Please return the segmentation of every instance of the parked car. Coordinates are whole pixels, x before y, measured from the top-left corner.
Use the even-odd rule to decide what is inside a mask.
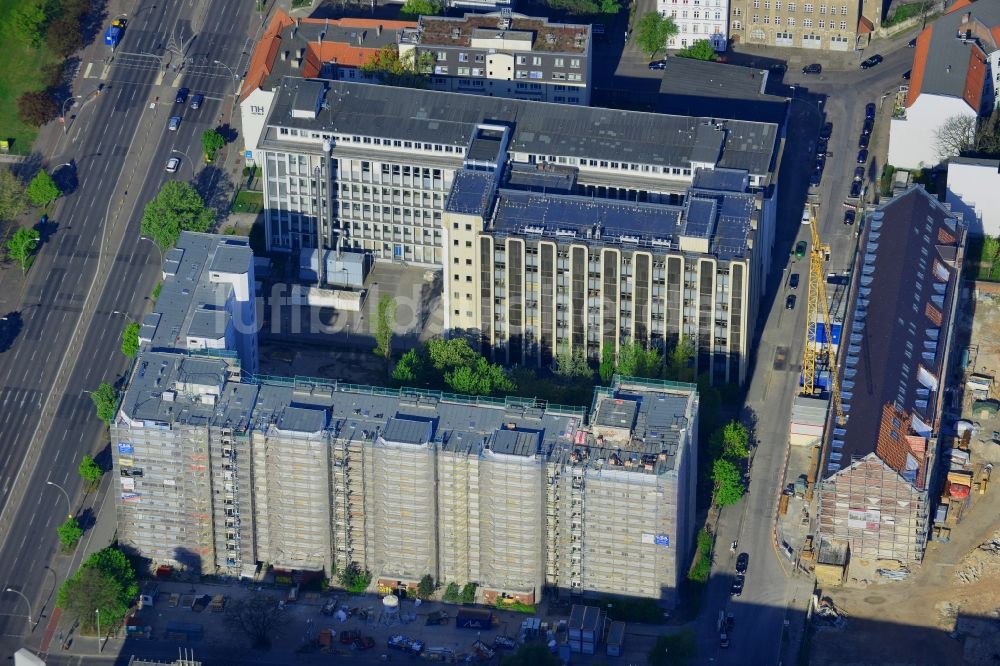
[[[170,173],[174,173],[178,171],[179,164],[180,162],[179,158],[172,157],[167,160],[166,166],[166,172]]]
[[[816,187],[821,183],[822,173],[821,171],[815,171],[811,174],[809,182],[811,187]]]
[[[865,111],[865,115],[866,119],[874,119],[876,115],[876,105],[873,103],[867,103]]]
[[[849,198],[857,198],[861,195],[862,187],[862,181],[853,181],[850,187]]]
[[[822,70],[821,64],[817,63],[809,64],[802,68],[802,74],[821,74]]]
[[[884,58],[879,54],[876,54],[863,61],[860,65],[861,69],[868,69],[873,67],[883,62]]]
[[[864,149],[868,148],[870,140],[870,134],[863,133],[859,138],[858,145],[858,149]]]
[[[829,140],[832,134],[833,126],[831,122],[826,122],[821,129],[819,134],[820,138],[825,140]]]
[[[169,119],[168,128],[169,131],[175,131],[178,129],[181,119],[179,116],[173,116]]]
[[[736,571],[740,574],[746,574],[748,567],[749,557],[748,553],[744,552],[738,555],[736,562]],[[728,617],[732,618],[732,614]]]
[[[865,175],[865,166],[859,166],[855,168],[853,180],[860,181],[864,179]]]
[[[195,110],[199,109],[201,105],[204,100],[204,95],[200,94],[196,94],[192,96],[190,107]]]
[[[828,140],[824,139],[818,139],[816,147],[816,153],[817,157],[821,156],[825,156],[828,150]]]
[[[912,70],[906,70],[902,75],[902,79],[909,82],[910,78],[911,80]]]
[[[804,257],[807,247],[806,241],[799,241],[796,245],[794,250],[794,254],[796,258],[800,258]]]
[[[917,40],[917,38],[913,38],[907,43],[907,47],[910,48],[915,48]]]
[[[790,275],[789,282],[789,287],[796,290],[799,284],[800,278],[798,273],[794,273]]]
[[[846,209],[844,215],[844,219],[843,221],[845,225],[854,225],[856,217],[856,213],[854,209]]]
[[[732,584],[731,589],[731,595],[734,596],[739,597],[742,593],[745,581],[745,576],[739,573],[735,578]],[[794,299],[794,295],[788,298]]]
[[[785,307],[786,310],[793,310],[795,306],[797,300],[795,295],[790,295],[786,298]],[[740,585],[740,589],[742,592],[742,585]],[[738,592],[735,596],[739,596]],[[735,582],[734,585],[735,588]]]
[[[874,126],[874,118],[867,118],[864,122],[862,130],[862,134],[868,135],[872,133]]]
[[[857,158],[857,164],[866,164],[868,157],[868,149],[863,149],[858,152]]]
[[[362,636],[354,640],[353,644],[356,649],[361,650],[366,650],[375,647],[375,641],[372,637],[366,636]]]
[[[648,64],[648,68],[651,70],[664,70],[666,67],[666,60],[656,60],[658,61],[653,61]]]
[[[190,91],[187,87],[183,87],[178,90],[175,99],[175,103],[179,104],[183,104],[187,99]]]
[[[809,205],[807,204],[804,208],[802,213],[801,222],[803,224],[810,224],[810,218],[811,218]]]

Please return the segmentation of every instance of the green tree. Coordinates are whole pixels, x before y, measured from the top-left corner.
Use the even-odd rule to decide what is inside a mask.
[[[472,582],[469,582],[464,585],[461,592],[461,603],[475,603],[476,592],[478,585]]]
[[[443,595],[443,601],[450,603],[458,603],[460,600],[460,589],[457,583],[451,581],[447,586]]]
[[[629,342],[622,345],[619,352],[616,372],[624,376],[647,378],[657,378],[661,376],[663,371],[663,358],[658,350],[654,348],[647,349],[637,342]]]
[[[423,359],[416,349],[409,349],[398,361],[392,373],[392,378],[401,385],[406,385],[411,386],[420,382],[424,372]]]
[[[191,184],[182,181],[168,180],[154,199],[147,204],[144,210],[141,223],[141,233],[155,241],[164,250],[173,246],[177,241],[182,231],[208,232],[214,218],[214,212],[205,206],[204,201]]]
[[[271,635],[275,629],[283,623],[287,617],[283,609],[275,598],[269,595],[256,594],[248,598],[232,600],[227,606],[224,620],[229,627],[246,635],[250,640],[253,647],[257,649],[268,649],[271,645]]]
[[[682,336],[670,352],[667,364],[667,378],[675,381],[692,382],[694,378],[693,360],[695,355],[695,349],[693,337],[687,336]]]
[[[7,240],[7,249],[9,258],[14,261],[20,264],[23,273],[27,271],[31,264],[33,259],[33,254],[37,246],[40,236],[37,230],[19,227],[12,237]]]
[[[57,117],[59,110],[49,92],[43,91],[27,91],[20,96],[17,101],[18,115],[25,123],[35,127],[40,127]]]
[[[366,570],[362,570],[356,562],[350,562],[347,567],[338,574],[338,579],[341,585],[353,594],[361,594],[366,590],[371,581],[371,573]]]
[[[0,220],[9,220],[18,217],[25,210],[25,188],[19,178],[12,173],[9,168],[0,168]]]
[[[650,666],[685,666],[691,663],[697,655],[697,642],[693,630],[685,629],[676,633],[659,636],[654,646],[649,653],[647,661]]]
[[[749,433],[746,427],[740,422],[733,420],[726,424],[722,429],[723,445],[723,455],[730,460],[744,460],[748,458],[749,454]]]
[[[400,17],[414,19],[423,15],[439,15],[442,11],[442,7],[441,3],[435,0],[406,0],[400,11]]]
[[[564,380],[571,380],[582,379],[591,380],[593,377],[593,372],[582,349],[577,349],[572,352],[567,351],[557,354],[555,360],[555,366],[553,371],[556,376]]]
[[[21,7],[14,15],[14,26],[17,32],[27,43],[36,48],[41,45],[46,25],[50,19],[46,10],[50,3],[42,2],[22,2]]]
[[[714,483],[714,502],[721,507],[727,506],[737,503],[746,491],[742,483],[741,475],[736,465],[725,457],[714,460],[712,471],[712,479]]]
[[[679,50],[676,55],[680,57],[705,61],[715,61],[718,57],[714,49],[709,40],[703,39],[695,42],[689,47]]]
[[[517,388],[504,368],[497,364],[490,364],[484,357],[480,356],[473,366],[465,365],[457,367],[452,371],[445,373],[445,382],[451,389],[457,393],[468,395],[481,395],[485,396],[512,392]]]
[[[431,364],[436,371],[443,372],[462,366],[469,366],[477,362],[481,355],[471,347],[465,338],[433,338],[427,342],[426,350]]]
[[[103,627],[115,627],[122,621],[132,601],[138,594],[135,572],[123,552],[112,546],[94,553],[84,561],[79,570],[62,584],[57,595],[57,606],[79,621],[84,631],[91,632],[95,630],[95,610],[99,610]]]
[[[662,17],[656,12],[648,12],[638,19],[635,30],[635,40],[641,50],[651,58],[666,47],[667,40],[674,36],[678,33],[678,29],[671,17]]]
[[[62,193],[61,191],[49,173],[42,169],[36,174],[27,187],[27,194],[28,198],[33,205],[39,207],[45,206],[59,197]]]
[[[561,663],[560,659],[549,651],[548,647],[542,643],[534,642],[521,645],[515,653],[503,657],[500,662],[500,666],[559,666]]]
[[[388,45],[372,53],[366,62],[362,64],[360,68],[365,74],[375,77],[383,84],[403,87],[418,88],[426,88],[429,81],[429,74],[433,71],[434,57],[431,52],[423,52],[416,56],[416,49],[408,50],[405,55],[400,56],[398,49],[395,45]]]
[[[46,32],[46,41],[51,51],[61,58],[67,58],[83,46],[80,19],[74,16],[63,16],[50,24]]]
[[[551,8],[576,16],[595,16],[603,14],[611,15],[616,14],[620,11],[621,6],[617,0],[548,0],[548,4]]]
[[[98,417],[108,425],[114,417],[117,406],[117,397],[113,387],[108,383],[104,381],[95,391],[91,392],[91,398],[95,405]]]
[[[419,581],[417,589],[417,594],[418,598],[425,600],[429,599],[433,593],[435,588],[433,577],[429,574],[425,574]]]
[[[57,527],[57,533],[61,544],[64,550],[68,551],[74,549],[82,536],[83,532],[76,518],[70,517],[63,523]]]
[[[202,146],[206,161],[210,162],[214,161],[216,154],[225,144],[225,139],[216,129],[211,128],[204,131],[201,136]]]
[[[612,379],[616,371],[615,354],[613,345],[606,342],[602,349],[600,363],[598,369],[600,379],[603,384],[608,384]]]
[[[90,489],[96,489],[100,482],[103,472],[100,467],[90,455],[84,455],[79,466],[78,471],[80,476]]]
[[[396,321],[397,301],[388,294],[382,294],[377,305],[377,312],[374,330],[374,335],[376,343],[375,354],[383,357],[388,361],[392,356],[391,344]]]
[[[138,352],[139,348],[139,335],[140,327],[138,323],[134,322],[129,322],[125,327],[122,333],[121,340],[121,350],[123,354],[130,358],[134,358]]]

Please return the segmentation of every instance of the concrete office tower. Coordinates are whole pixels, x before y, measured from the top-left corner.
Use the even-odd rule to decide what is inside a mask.
[[[417,27],[402,29],[398,47],[401,57],[414,57],[418,63],[428,59],[433,61],[430,84],[436,90],[560,103],[590,105],[592,26],[576,24],[553,24],[546,19],[505,12],[484,15],[468,14],[461,18],[430,16],[421,16]]]
[[[587,438],[550,459],[548,473],[548,584],[575,593],[600,593],[642,597],[659,597],[668,604],[677,603],[677,592],[693,543],[697,461],[696,457],[698,396],[689,384],[623,379],[609,389],[596,389]]]
[[[672,116],[390,87],[285,77],[258,143],[265,155],[265,227],[270,250],[296,251],[321,245],[324,250],[345,246],[372,254],[376,259],[447,268],[444,329],[467,328],[475,313],[464,301],[457,307],[449,299],[471,279],[464,243],[475,240],[452,236],[453,226],[442,227],[442,216],[457,170],[491,171],[511,189],[532,190],[535,175],[550,172],[564,173],[569,193],[592,198],[681,205],[698,170],[738,169],[746,172],[746,190],[759,194],[763,229],[773,229],[775,213],[772,171],[780,145],[777,124]],[[772,240],[762,236],[756,246],[765,264]],[[462,321],[451,321],[457,308]]]
[[[693,183],[676,204],[594,199],[574,195],[574,173],[564,170],[510,170],[501,182],[490,172],[470,169],[457,173],[444,216],[454,264],[447,276],[451,328],[478,339],[505,363],[549,366],[557,354],[581,351],[597,360],[606,346],[616,349],[627,340],[669,349],[683,337],[694,341],[698,352],[697,369],[719,382],[744,382],[758,303],[769,265],[774,233],[773,219],[762,212],[763,196],[750,188],[747,171],[718,168],[697,170]],[[530,192],[506,188],[530,176],[538,191]]]
[[[158,351],[183,349],[205,351],[223,356],[238,356],[242,370],[253,373],[258,371],[258,351],[253,254],[246,238],[189,232],[181,233],[176,245],[164,254],[163,283],[152,312],[143,317],[139,337],[142,348]]]

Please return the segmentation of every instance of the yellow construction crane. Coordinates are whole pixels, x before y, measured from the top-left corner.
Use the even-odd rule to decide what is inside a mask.
[[[818,229],[817,212],[818,204],[809,204],[809,215],[812,244],[809,256],[809,274],[806,331],[802,367],[803,381],[802,394],[811,397],[817,395],[816,378],[817,360],[825,359],[830,372],[830,391],[834,406],[838,425],[843,425],[846,421],[842,407],[837,369],[835,365],[836,357],[832,342],[832,330],[824,277],[824,263],[830,251],[829,246],[821,243]],[[824,324],[825,332],[822,346],[817,345],[817,330],[820,321]]]

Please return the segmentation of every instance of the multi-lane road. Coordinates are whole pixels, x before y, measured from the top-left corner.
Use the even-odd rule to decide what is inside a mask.
[[[141,318],[158,277],[161,255],[154,243],[140,240],[141,211],[167,178],[193,179],[205,190],[218,186],[222,173],[200,179],[200,134],[230,112],[235,84],[231,72],[243,72],[254,3],[232,0],[203,3],[186,0],[162,0],[154,4],[138,4],[112,62],[106,67],[100,47],[91,47],[83,58],[94,62],[74,88],[82,95],[103,83],[102,93],[81,109],[49,159],[51,166],[71,162],[75,167],[78,184],[51,215],[55,230],[42,246],[24,288],[18,313],[23,325],[8,349],[0,355],[0,590],[11,586],[30,599],[34,619],[43,616],[36,634],[41,634],[53,609],[53,589],[76,563],[58,555],[55,528],[66,516],[66,499],[45,481],[57,482],[67,490],[75,512],[81,504],[83,490],[76,470],[81,458],[108,440],[87,393],[103,381],[115,382],[126,369],[126,359],[121,355],[119,337],[127,317]],[[9,654],[24,642],[29,630],[26,602],[14,593],[0,594],[0,650]],[[200,110],[173,102],[180,85],[206,96]],[[164,167],[171,156],[181,157],[180,171],[167,175]],[[174,69],[182,56],[166,52],[186,43],[185,66]],[[166,130],[169,116],[184,117],[177,132]],[[45,568],[51,561],[55,576]]]

